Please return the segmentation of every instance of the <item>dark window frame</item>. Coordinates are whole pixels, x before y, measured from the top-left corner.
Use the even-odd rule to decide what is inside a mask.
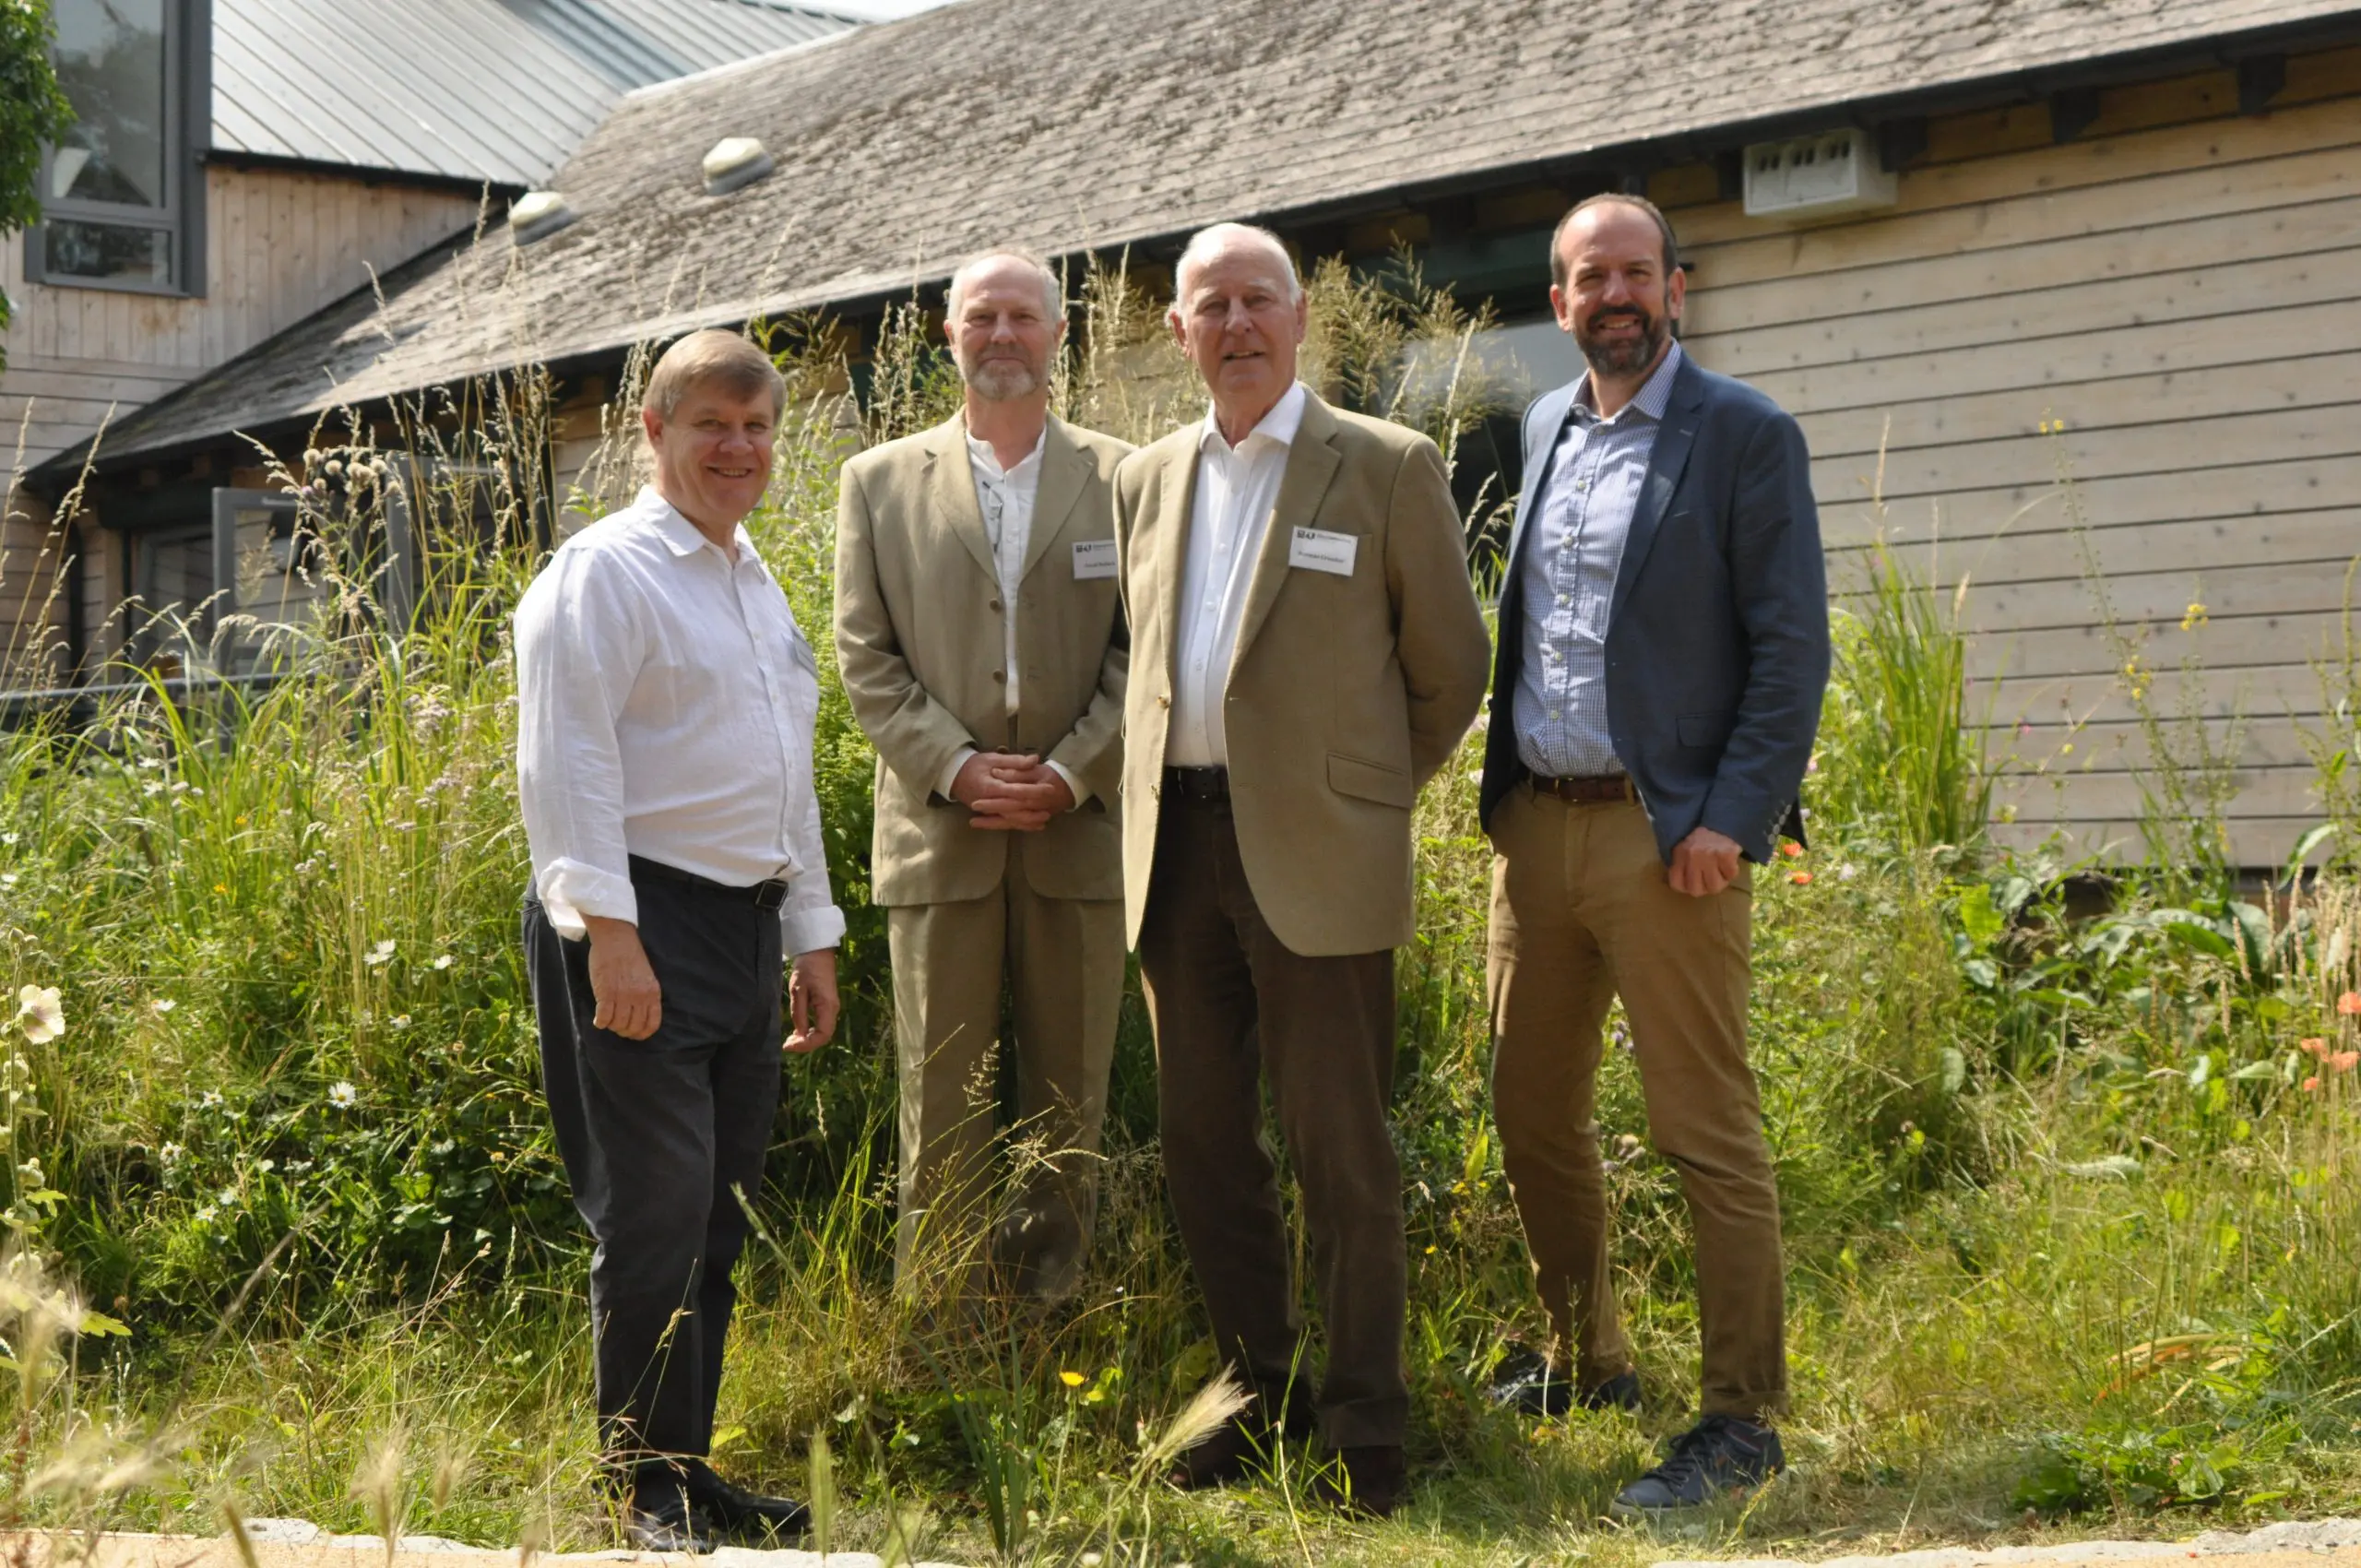
[[[211,118],[212,0],[165,0],[165,201],[160,209],[67,198],[42,200],[44,220],[26,230],[24,264],[27,281],[48,287],[85,289],[175,298],[203,298],[206,292],[206,153],[209,150]],[[52,272],[47,266],[47,231],[49,220],[160,232],[171,235],[172,280],[163,284],[125,278],[98,278]],[[40,190],[49,190],[53,148],[40,160]]]

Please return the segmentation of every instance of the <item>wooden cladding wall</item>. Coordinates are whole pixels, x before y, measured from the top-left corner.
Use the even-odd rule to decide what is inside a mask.
[[[2316,810],[2305,732],[2321,719],[2319,659],[2360,633],[2347,595],[2361,541],[2361,49],[2291,57],[2285,88],[2264,113],[2240,116],[2231,71],[2104,93],[2100,118],[2075,139],[2055,144],[2040,105],[1936,123],[1926,160],[1903,171],[1896,206],[1807,225],[1751,220],[1714,193],[1699,171],[1669,171],[1655,180],[1693,265],[1685,340],[1703,363],[1750,380],[1797,415],[1811,444],[1835,590],[1857,587],[1880,536],[1914,569],[1964,597],[1979,713],[1989,703],[1991,747],[2018,764],[2001,799],[2016,843],[2037,842],[2061,821],[2082,849],[2140,854],[2141,769],[2150,763],[2130,688],[2169,721],[2200,714],[2218,739],[2243,723],[2230,831],[2241,864],[2277,864]]]
[[[0,420],[13,449],[19,429],[25,432],[22,465],[27,468],[91,434],[113,405],[119,412],[139,406],[247,350],[335,299],[369,285],[372,268],[381,273],[472,225],[479,203],[469,195],[300,172],[215,167],[208,170],[207,292],[202,298],[177,299],[111,291],[53,287],[24,281],[24,240],[13,237],[0,247],[0,278],[18,307],[6,338],[6,369],[0,375]]]
[[[63,602],[49,588],[54,545],[45,521],[13,488],[13,477],[99,431],[106,420],[156,399],[320,308],[477,221],[478,199],[466,194],[305,172],[215,167],[208,171],[207,294],[191,300],[27,283],[23,237],[0,240],[0,282],[16,303],[0,383],[0,497],[9,497],[6,525],[0,531],[0,650],[63,643]],[[113,602],[93,540],[86,571],[86,625],[103,643]]]

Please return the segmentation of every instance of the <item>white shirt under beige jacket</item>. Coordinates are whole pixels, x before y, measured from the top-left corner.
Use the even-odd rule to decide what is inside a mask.
[[[649,487],[632,504],[566,540],[524,596],[516,616],[519,786],[537,893],[560,934],[582,936],[586,916],[638,921],[627,861],[633,854],[735,887],[784,877],[791,885],[780,911],[785,950],[793,955],[837,944],[846,926],[830,893],[811,756],[818,698],[815,659],[779,587],[740,527],[734,561]]]
[[[1305,414],[1306,388],[1297,382],[1235,448],[1221,434],[1216,416],[1209,412],[1202,427],[1179,612],[1175,675],[1166,764],[1176,766],[1227,766],[1228,758],[1222,707],[1252,575],[1284,479],[1289,453]]]
[[[1002,469],[993,445],[968,434],[964,436],[979,509],[994,555],[995,574],[1003,601],[1013,607],[1019,604],[1047,439],[1047,424],[1027,455],[1011,469]],[[1013,612],[1004,618],[1003,668],[1006,672],[1006,711],[1013,716],[1020,710],[1020,660],[1017,654],[1018,617]],[[955,754],[935,783],[936,792],[949,799],[959,772],[978,750],[968,746]],[[1053,760],[1045,764],[1066,783],[1077,807],[1089,799],[1092,791],[1074,773]]]

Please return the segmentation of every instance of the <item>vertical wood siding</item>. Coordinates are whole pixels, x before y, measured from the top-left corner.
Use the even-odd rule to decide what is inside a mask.
[[[476,221],[478,199],[464,194],[298,172],[215,167],[208,171],[207,291],[203,298],[182,299],[27,283],[23,236],[0,239],[0,283],[17,304],[0,379],[0,498],[14,494],[14,476],[100,431],[107,420],[150,402],[350,291]],[[40,636],[23,622],[48,603],[55,638],[63,639],[64,612],[47,590],[48,523],[19,498],[9,501],[6,529],[0,531],[0,649],[31,645]],[[108,592],[84,621],[96,636],[113,600]],[[95,561],[83,573],[92,595],[104,591]]]

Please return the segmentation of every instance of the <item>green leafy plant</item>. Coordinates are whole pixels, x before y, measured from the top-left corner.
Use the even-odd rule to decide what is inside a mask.
[[[42,210],[38,187],[39,168],[48,148],[55,144],[75,121],[71,107],[59,86],[49,53],[55,31],[48,0],[0,0],[0,241],[39,221]],[[12,317],[13,303],[0,290],[0,332],[5,332]],[[0,369],[6,369],[5,346],[0,346]]]

